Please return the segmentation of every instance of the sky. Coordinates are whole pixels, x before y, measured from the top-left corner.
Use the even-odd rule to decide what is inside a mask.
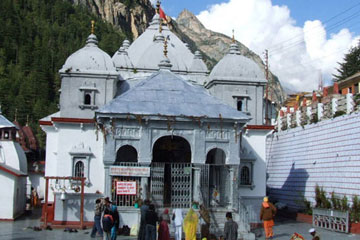
[[[318,88],[320,78],[325,85],[331,85],[332,76],[336,71],[339,62],[343,60],[344,54],[348,52],[351,46],[355,46],[360,38],[360,0],[354,0],[231,0],[162,0],[162,7],[167,15],[176,18],[181,11],[186,8],[195,14],[204,25],[208,29],[231,36],[233,28],[235,32],[235,38],[263,58],[265,49],[269,50],[269,66],[271,71],[278,76],[280,81],[284,87],[297,91],[311,91]]]

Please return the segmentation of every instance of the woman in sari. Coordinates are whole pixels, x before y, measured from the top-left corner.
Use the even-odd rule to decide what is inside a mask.
[[[190,208],[184,220],[184,224],[185,240],[196,240],[196,235],[198,222],[199,220],[198,216],[192,208]]]

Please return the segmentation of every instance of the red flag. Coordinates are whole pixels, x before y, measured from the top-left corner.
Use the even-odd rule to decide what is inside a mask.
[[[167,19],[166,20],[166,15],[162,9],[163,8],[159,7],[159,12],[160,18],[166,21]]]

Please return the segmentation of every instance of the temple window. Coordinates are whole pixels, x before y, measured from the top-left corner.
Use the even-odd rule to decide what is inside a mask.
[[[89,175],[90,168],[89,170],[90,164],[90,160],[93,156],[93,153],[92,153],[90,148],[86,146],[82,143],[81,142],[78,146],[74,146],[69,153],[71,155],[72,163],[72,176],[75,177],[85,177],[85,183],[87,186],[90,182]]]
[[[79,88],[80,94],[80,102],[79,107],[82,109],[88,109],[90,108],[92,110],[99,108],[98,107],[96,104],[96,94],[98,91],[95,84],[90,85],[86,83],[84,83],[84,85]]]
[[[91,97],[89,93],[87,93],[86,95],[85,93],[84,101],[84,105],[90,105],[91,103]]]
[[[245,96],[233,96],[233,98],[235,101],[235,106],[238,111],[247,112],[249,111],[248,107],[249,97],[248,95],[243,95]]]
[[[252,189],[256,186],[254,186],[253,172],[254,161],[256,160],[251,159],[249,160],[242,160],[241,164],[240,165],[240,174],[239,178],[240,180],[240,184],[239,182],[240,187],[247,187]]]
[[[75,164],[73,176],[76,177],[84,177],[84,164],[82,160],[77,160]]]
[[[239,184],[244,185],[250,185],[251,181],[250,180],[250,171],[249,167],[245,166],[244,165],[241,169],[241,183]]]

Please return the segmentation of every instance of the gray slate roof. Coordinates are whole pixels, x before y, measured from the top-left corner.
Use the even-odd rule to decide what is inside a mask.
[[[6,118],[1,114],[0,115],[0,128],[17,128],[16,125],[15,125]]]
[[[245,122],[249,120],[248,116],[221,102],[221,101],[207,93],[205,89],[199,86],[194,86],[187,82],[170,71],[162,69],[152,75],[135,86],[127,92],[117,97],[97,111],[97,116],[106,115],[129,114],[148,115],[155,116],[159,115],[166,116],[191,117],[204,117],[216,119],[220,118],[219,113],[222,119],[232,119]]]

